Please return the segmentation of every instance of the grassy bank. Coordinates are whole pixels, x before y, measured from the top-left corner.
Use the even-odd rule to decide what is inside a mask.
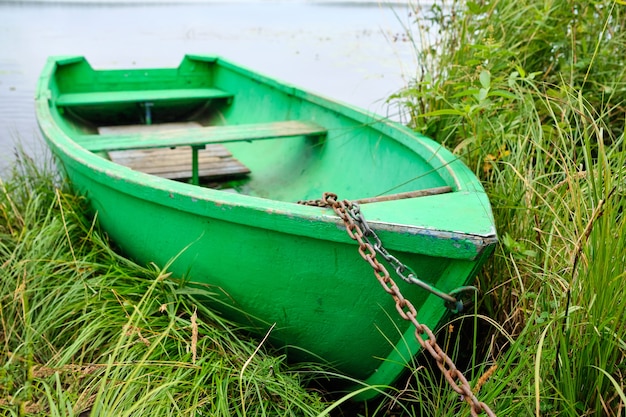
[[[483,297],[480,311],[484,315],[482,351],[475,363],[493,363],[495,370],[481,388],[481,398],[503,415],[624,415],[626,404],[626,258],[624,204],[626,169],[624,130],[626,115],[626,31],[626,6],[623,2],[558,0],[552,1],[449,1],[435,1],[433,8],[418,11],[412,31],[421,69],[411,86],[396,97],[411,112],[410,125],[452,148],[482,179],[493,205],[501,244],[490,264],[478,278]],[[433,23],[441,29],[436,36],[422,29]],[[456,415],[442,411],[436,415]]]
[[[285,366],[284,357],[259,349],[259,341],[246,337],[244,330],[204,308],[198,297],[211,292],[191,288],[158,268],[139,266],[116,254],[96,225],[84,215],[84,201],[68,192],[50,173],[22,160],[15,175],[0,184],[0,414],[8,416],[40,415],[55,416],[181,416],[225,416],[240,415],[315,416],[325,408],[318,393],[302,388],[313,371]]]

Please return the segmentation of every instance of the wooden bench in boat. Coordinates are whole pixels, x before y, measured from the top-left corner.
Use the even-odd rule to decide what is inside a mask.
[[[108,156],[114,162],[128,167],[134,170],[169,179],[183,181],[193,179],[192,163],[192,151],[186,147],[177,148],[144,149],[109,152]],[[223,145],[215,144],[198,151],[198,180],[204,182],[218,182],[242,177],[250,173],[250,169],[233,156]]]
[[[326,135],[326,129],[312,122],[298,121],[275,122],[220,126],[213,126],[190,129],[185,128],[160,131],[125,133],[110,135],[82,135],[77,138],[77,143],[92,152],[104,152],[120,150],[160,148],[183,146],[202,147],[208,144],[260,140],[303,136],[308,137],[322,137]]]
[[[321,138],[325,136],[327,132],[324,128],[312,122],[298,121],[283,121],[281,122],[258,123],[239,125],[200,127],[198,124],[173,126],[162,128],[158,125],[152,125],[136,126],[131,129],[100,128],[100,135],[82,135],[76,138],[77,143],[92,152],[106,152],[136,150],[144,150],[188,146],[192,148],[191,163],[191,178],[193,184],[199,184],[199,157],[198,152],[206,147],[228,142],[248,141],[294,137],[308,137]]]
[[[132,149],[107,152],[112,161],[138,171],[174,180],[184,180],[193,179],[193,153],[189,147],[182,147],[168,148]],[[229,150],[221,144],[211,144],[202,149],[197,151],[197,177],[207,181],[222,180],[226,178],[240,177],[251,172],[245,165],[232,156]],[[103,126],[98,128],[99,135],[114,137],[117,135],[142,133],[147,135],[165,131],[201,129],[202,125],[195,122],[178,122],[149,125],[129,125]]]
[[[56,101],[56,105],[62,107],[89,106],[106,104],[137,103],[149,103],[180,100],[195,100],[228,99],[232,98],[233,94],[227,92],[219,89],[211,88],[195,88],[193,89],[170,89],[150,90],[128,91],[109,91],[97,92],[69,93],[61,94]]]
[[[94,106],[112,105],[117,106],[127,104],[136,104],[142,107],[145,112],[145,120],[147,124],[152,124],[152,107],[156,104],[169,102],[192,101],[206,102],[218,99],[224,99],[230,102],[234,95],[231,93],[215,88],[184,88],[182,89],[167,89],[145,90],[130,91],[126,90],[120,91],[105,91],[89,92],[67,93],[61,94],[56,100],[56,105],[61,108],[87,107]]]

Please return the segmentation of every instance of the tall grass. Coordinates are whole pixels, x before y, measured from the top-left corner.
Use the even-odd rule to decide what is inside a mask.
[[[482,385],[481,397],[502,415],[624,415],[626,407],[626,261],[625,228],[626,156],[624,138],[626,87],[626,31],[626,7],[623,2],[576,0],[470,1],[438,0],[428,9],[416,9],[416,21],[412,31],[421,68],[412,85],[394,97],[408,110],[412,127],[451,147],[481,178],[492,201],[501,242],[495,256],[478,279],[483,295],[480,312],[493,320],[478,341],[485,355],[474,360],[483,367],[469,369],[477,381],[489,363],[498,367]],[[439,34],[422,30],[435,24]],[[453,415],[440,408],[436,415]]]
[[[84,216],[84,201],[70,193],[52,176],[23,159],[17,174],[0,185],[0,414],[10,416],[42,415],[59,416],[182,416],[258,415],[315,416],[326,407],[318,394],[302,387],[313,373],[285,365],[284,357],[259,349],[259,342],[248,338],[238,327],[205,308],[199,297],[210,295],[210,289],[195,289],[170,277],[166,270],[141,267],[116,254],[96,225]]]

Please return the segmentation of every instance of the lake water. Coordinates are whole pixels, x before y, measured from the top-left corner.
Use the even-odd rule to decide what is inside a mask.
[[[159,0],[149,3],[95,3],[91,0],[59,3],[47,2],[7,2],[0,0],[0,177],[14,157],[14,148],[18,141],[29,153],[40,154],[45,150],[34,116],[34,92],[38,76],[48,55],[85,55],[94,67],[107,68],[176,66],[185,53],[217,54],[270,76],[377,113],[398,118],[397,109],[390,109],[385,102],[388,96],[402,88],[415,72],[413,45],[402,38],[410,21],[408,6],[352,0],[340,3],[289,1],[219,2],[213,1],[159,4]]]

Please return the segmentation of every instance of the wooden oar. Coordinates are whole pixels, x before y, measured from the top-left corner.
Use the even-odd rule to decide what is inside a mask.
[[[426,189],[380,196],[353,200],[351,201],[358,204],[364,204],[395,200],[412,198],[428,196],[448,193],[452,191],[452,187],[448,186],[443,186],[441,187],[437,187]]]

